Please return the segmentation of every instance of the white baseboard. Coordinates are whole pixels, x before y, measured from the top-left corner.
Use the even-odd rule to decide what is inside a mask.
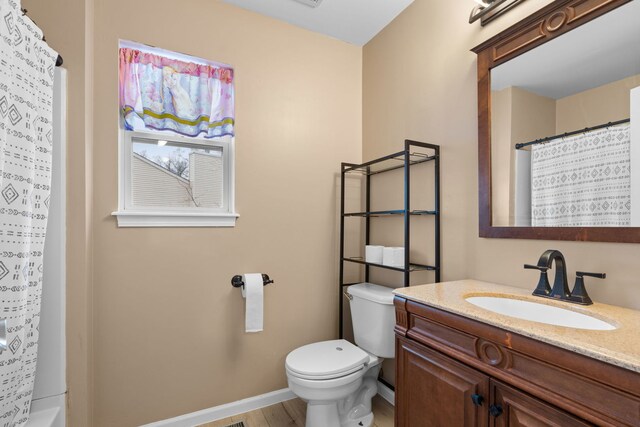
[[[255,410],[268,406],[292,399],[296,397],[288,388],[280,390],[210,408],[169,419],[147,424],[140,427],[191,427]]]
[[[384,384],[382,382],[378,381],[378,394],[389,403],[394,406],[395,404],[395,392],[388,387]]]
[[[214,407],[183,415],[173,418],[146,424],[140,427],[191,427],[252,411],[258,409],[296,398],[296,395],[287,388],[280,390]],[[378,394],[393,406],[395,393],[381,382],[378,382]]]

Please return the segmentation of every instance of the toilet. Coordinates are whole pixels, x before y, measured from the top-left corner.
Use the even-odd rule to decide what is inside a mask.
[[[395,322],[392,288],[366,283],[361,283],[347,287],[349,297],[355,342],[357,346],[345,340],[333,340],[314,343],[300,347],[288,354],[285,365],[290,390],[307,403],[306,427],[370,427],[374,421],[370,401],[377,393],[377,380],[383,358],[395,358],[394,326]]]

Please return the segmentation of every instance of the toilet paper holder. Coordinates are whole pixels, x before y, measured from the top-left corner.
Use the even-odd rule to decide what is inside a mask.
[[[241,275],[236,275],[231,279],[231,283],[233,287],[237,288],[244,287],[244,283]],[[274,283],[274,280],[271,280],[269,276],[266,274],[262,274],[263,282],[263,286],[265,286],[271,283]]]

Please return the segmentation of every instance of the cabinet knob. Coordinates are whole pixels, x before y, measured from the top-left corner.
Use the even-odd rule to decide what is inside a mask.
[[[477,406],[482,406],[484,400],[483,396],[482,396],[478,394],[474,394],[472,395],[471,396],[471,401],[472,399],[474,405]]]
[[[491,416],[496,417],[500,416],[503,412],[503,410],[501,406],[499,405],[491,405],[489,408],[489,414],[490,412]]]

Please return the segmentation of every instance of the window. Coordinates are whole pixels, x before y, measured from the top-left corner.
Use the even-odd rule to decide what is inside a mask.
[[[234,212],[232,163],[233,163],[233,144],[230,137],[213,140],[147,132],[123,131],[123,140],[120,163],[120,209],[116,213],[120,227],[146,226],[233,226],[238,215]]]
[[[120,57],[120,82],[119,209],[114,214],[120,227],[205,226],[234,226],[237,215],[234,208],[233,70],[227,66],[128,42],[121,42]]]

